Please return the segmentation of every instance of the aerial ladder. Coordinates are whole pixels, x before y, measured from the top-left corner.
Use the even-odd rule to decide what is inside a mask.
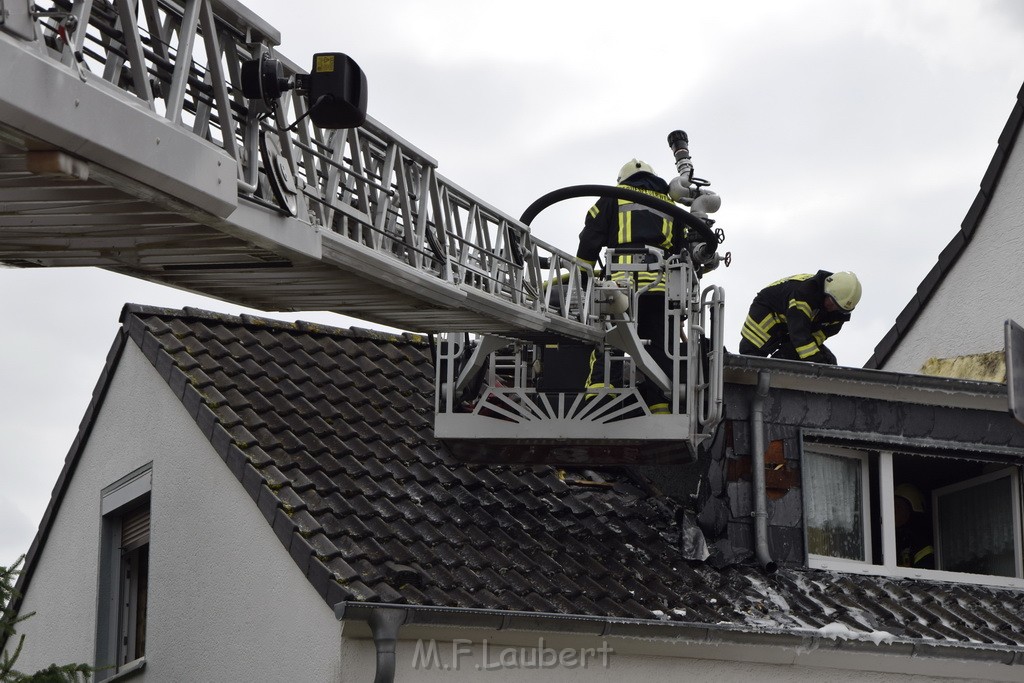
[[[725,259],[716,252],[723,235],[707,217],[716,196],[688,172],[674,183],[691,210],[663,202],[657,208],[689,226],[688,244],[678,253],[640,259],[666,283],[671,339],[639,340],[634,315],[639,289],[619,287],[603,274],[532,235],[529,225],[538,212],[560,199],[585,195],[630,197],[623,187],[579,186],[551,192],[514,219],[439,174],[435,160],[366,114],[367,83],[356,62],[342,53],[317,53],[308,72],[278,53],[280,33],[237,0],[53,0],[44,6],[27,0],[0,0],[0,264],[17,267],[92,266],[268,311],[332,311],[397,328],[432,333],[436,358],[436,434],[459,458],[489,462],[606,463],[686,462],[713,433],[721,417],[723,290],[701,286],[699,277]],[[592,350],[621,378],[616,388],[591,395],[554,372],[564,357],[578,360]],[[652,382],[671,396],[671,415],[652,415],[637,397],[639,382]],[[651,361],[645,343],[664,343],[676,367],[669,377]],[[677,134],[673,145],[678,169],[688,166],[689,158]]]

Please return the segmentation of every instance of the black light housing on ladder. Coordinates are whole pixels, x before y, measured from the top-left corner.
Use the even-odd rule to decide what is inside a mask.
[[[311,103],[309,114],[314,124],[320,128],[331,129],[348,128],[361,125],[365,122],[367,101],[367,83],[365,75],[356,62],[343,53],[316,53],[313,58],[313,68],[308,77],[308,96]]]
[[[366,119],[367,95],[367,81],[364,73],[353,59],[342,53],[314,53],[311,73],[285,77],[282,62],[264,55],[257,59],[247,61],[242,64],[241,77],[242,91],[246,98],[264,101],[270,107],[276,106],[277,101],[286,91],[294,89],[306,96],[310,106],[305,116],[309,116],[316,126],[326,129],[350,128],[362,125]]]

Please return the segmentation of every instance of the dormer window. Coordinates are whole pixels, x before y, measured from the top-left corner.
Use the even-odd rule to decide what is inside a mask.
[[[852,572],[1024,587],[1024,551],[1020,467],[963,457],[953,457],[840,447],[806,441],[803,446],[802,467],[805,532],[808,566]]]

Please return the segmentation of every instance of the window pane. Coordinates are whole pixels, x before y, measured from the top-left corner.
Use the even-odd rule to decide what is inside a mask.
[[[937,497],[937,510],[941,553],[939,569],[1009,577],[1015,576],[1015,545],[1014,538],[1012,480],[1007,476],[959,489],[940,493]]]
[[[121,611],[119,616],[118,667],[145,655],[146,625],[146,615],[148,600],[148,562],[149,546],[146,544],[122,554],[122,581],[120,589]]]
[[[811,554],[865,561],[863,514],[862,504],[863,498],[861,471],[862,464],[861,459],[809,452],[804,456],[805,513],[808,541],[808,552]]]

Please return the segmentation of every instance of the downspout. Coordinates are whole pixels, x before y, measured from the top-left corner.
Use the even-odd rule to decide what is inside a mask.
[[[766,371],[759,371],[755,395],[751,404],[750,420],[752,457],[752,485],[754,489],[754,510],[751,514],[754,518],[755,558],[765,572],[772,573],[777,569],[777,565],[771,558],[768,545],[767,504],[765,472],[765,450],[763,410],[770,383],[770,374]]]
[[[376,651],[376,671],[374,683],[393,683],[396,670],[396,646],[399,628],[406,621],[406,611],[401,609],[377,609],[372,612],[367,620],[371,629]]]

